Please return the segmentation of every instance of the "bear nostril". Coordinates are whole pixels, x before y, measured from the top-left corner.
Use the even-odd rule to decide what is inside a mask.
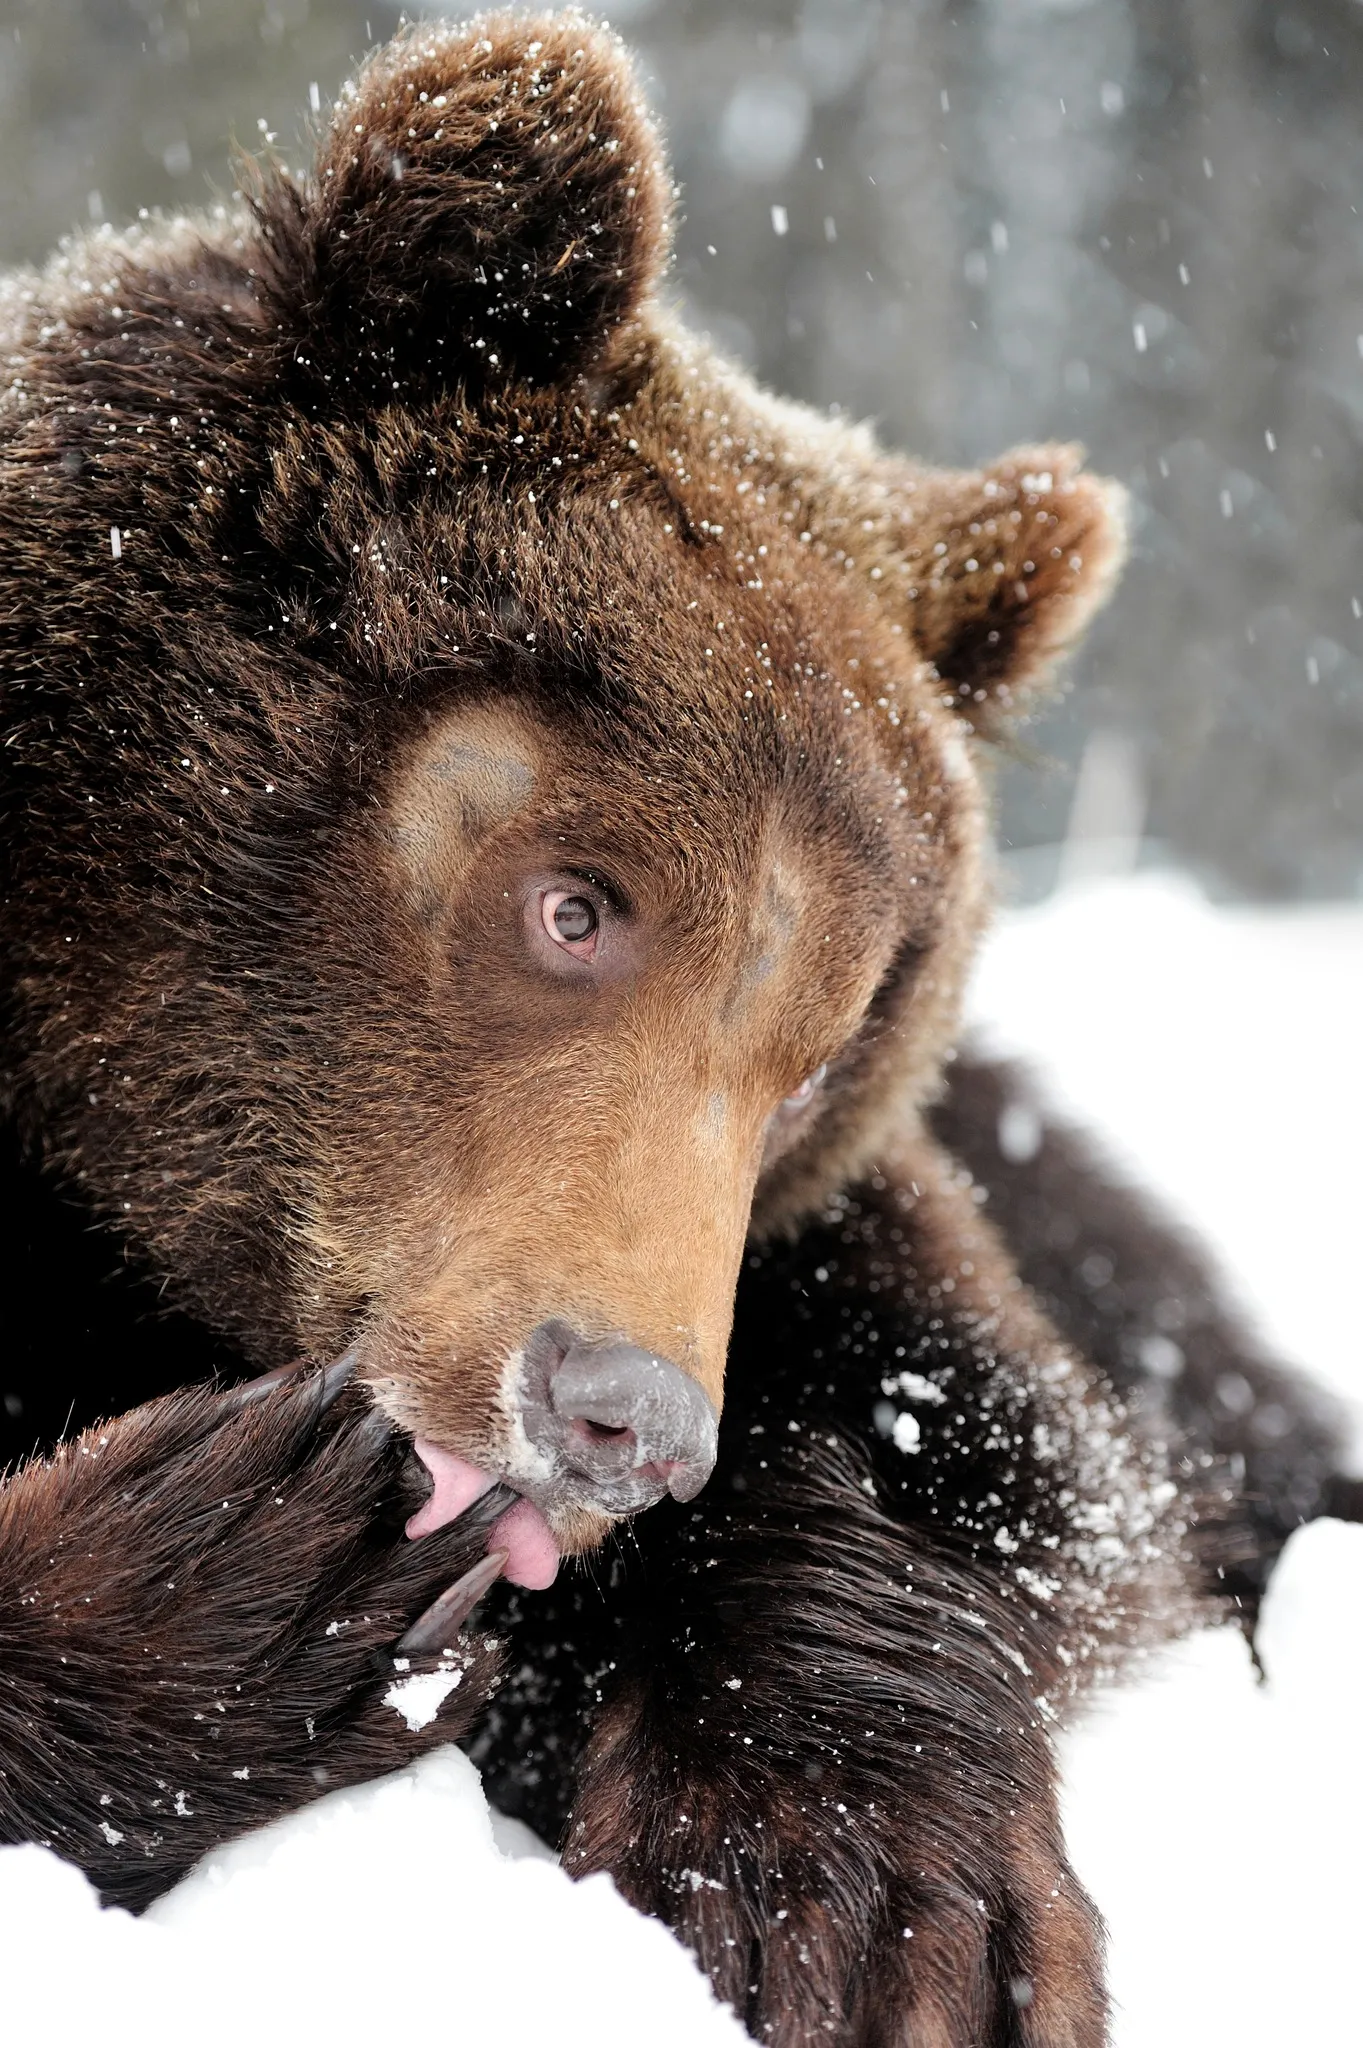
[[[633,1439],[634,1431],[627,1425],[615,1425],[597,1421],[587,1417],[573,1417],[571,1424],[573,1431],[585,1437],[588,1441],[606,1443],[619,1442],[625,1439]]]
[[[620,1339],[592,1342],[577,1339],[558,1325],[557,1357],[550,1368],[547,1407],[528,1409],[524,1421],[533,1440],[563,1462],[575,1492],[612,1512],[627,1513],[656,1501],[665,1491],[687,1500],[700,1490],[714,1465],[717,1420],[701,1386],[672,1362]]]

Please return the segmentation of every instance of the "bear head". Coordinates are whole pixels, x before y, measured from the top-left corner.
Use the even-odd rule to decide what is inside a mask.
[[[72,242],[45,272],[10,279],[0,316],[9,373],[0,411],[0,612],[5,620],[5,1092],[24,1130],[192,1310],[262,1363],[353,1348],[376,1399],[415,1436],[437,1480],[429,1527],[496,1476],[528,1497],[548,1555],[590,1547],[620,1514],[701,1485],[712,1463],[734,1286],[748,1235],[790,1230],[883,1160],[935,1085],[984,901],[980,744],[1025,701],[1104,596],[1121,556],[1121,496],[1060,447],[1018,451],[979,473],[934,472],[879,450],[869,433],[772,399],[686,332],[664,303],[672,194],[658,139],[618,41],[576,14],[408,29],[344,89],[307,178],[247,166],[240,208]]]

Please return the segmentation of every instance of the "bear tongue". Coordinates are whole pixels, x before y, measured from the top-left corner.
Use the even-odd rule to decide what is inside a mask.
[[[459,1517],[495,1484],[494,1476],[424,1438],[416,1438],[414,1445],[415,1452],[430,1474],[433,1483],[431,1494],[421,1508],[406,1524],[406,1535],[414,1540],[433,1533]]]
[[[514,1584],[530,1590],[546,1590],[555,1581],[560,1555],[557,1543],[543,1514],[529,1499],[521,1498],[497,1520],[488,1538],[488,1549],[506,1549],[509,1554],[502,1575]]]
[[[417,1438],[413,1448],[432,1476],[432,1495],[406,1525],[406,1536],[415,1540],[432,1533],[458,1518],[496,1483],[495,1476],[425,1439]],[[504,1549],[509,1553],[503,1575],[512,1583],[531,1590],[545,1590],[555,1581],[560,1551],[542,1512],[524,1497],[498,1518],[488,1537],[488,1549]]]

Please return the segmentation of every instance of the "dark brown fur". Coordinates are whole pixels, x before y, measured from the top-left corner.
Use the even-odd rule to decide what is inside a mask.
[[[383,1695],[395,1682],[392,1646],[409,1620],[480,1556],[493,1503],[426,1545],[402,1541],[406,1449],[378,1413],[348,1401],[321,1418],[319,1376],[312,1373],[243,1408],[238,1396],[188,1389],[60,1445],[50,1463],[29,1462],[0,1493],[0,1839],[44,1842],[88,1871],[108,1902],[145,1907],[216,1843],[332,1789],[368,1780],[473,1727],[497,1680],[496,1646],[476,1638],[459,1647],[460,1682],[439,1721],[415,1734]],[[412,1673],[440,1668],[439,1655],[410,1659]]]
[[[356,1354],[377,1410],[317,1417],[305,1379],[247,1410],[177,1393],[18,1471],[0,1498],[0,1826],[54,1842],[130,1903],[151,1897],[212,1840],[471,1727],[495,1674],[481,1637],[450,1707],[418,1738],[382,1700],[400,1628],[480,1550],[486,1517],[404,1548],[405,1430],[508,1471],[507,1362],[546,1314],[671,1355],[726,1409],[708,1493],[613,1534],[604,1512],[561,1515],[557,1540],[603,1560],[542,1598],[502,1599],[509,1681],[479,1740],[501,1795],[678,1928],[763,2039],[1094,2047],[1104,2038],[1100,1926],[1064,1861],[1048,1729],[1086,1682],[1204,1609],[1206,1552],[1186,1531],[1211,1471],[1147,1411],[1131,1426],[1105,1377],[1122,1344],[1070,1352],[989,1222],[928,1123],[986,899],[980,743],[1020,708],[1103,598],[1122,557],[1121,497],[1063,448],[1020,450],[979,474],[930,472],[761,392],[683,332],[661,303],[670,194],[661,155],[618,43],[575,16],[408,31],[343,96],[308,185],[253,169],[242,211],[77,243],[0,304],[10,378],[0,414],[4,1102],[23,1143],[179,1309],[186,1367]],[[521,897],[537,873],[576,873],[620,900],[616,964],[590,985],[528,966]],[[103,1368],[96,1335],[83,1413],[117,1407],[175,1375]],[[992,1078],[935,1112],[973,1159]],[[1026,1203],[995,1179],[1029,1279],[1050,1295]],[[1199,1284],[1157,1226],[1141,1257]],[[785,1101],[825,1061],[829,1079],[806,1108]],[[1102,1205],[1082,1159],[1060,1163]]]
[[[487,267],[530,108],[544,191],[577,192],[585,122],[626,193],[657,193],[657,149],[637,172],[634,91],[615,45],[576,24],[528,32],[413,34],[373,67],[323,150],[313,199],[279,176],[257,180],[253,217],[81,245],[12,304],[7,448],[8,846],[8,1094],[19,1121],[196,1313],[260,1359],[337,1352],[367,1318],[370,1378],[402,1422],[473,1452],[492,1428],[488,1364],[548,1309],[682,1356],[717,1399],[732,1286],[753,1195],[764,1228],[791,1224],[864,1163],[935,1075],[982,904],[979,794],[951,702],[994,716],[998,668],[1023,683],[1100,602],[1121,547],[1112,488],[1076,475],[1073,451],[1034,451],[967,478],[925,472],[758,393],[680,333],[641,291],[664,261],[659,205],[633,205],[630,263],[602,228],[603,308],[564,361],[497,362],[475,346],[501,288]],[[533,842],[601,858],[603,819],[658,965],[615,1011],[524,984],[478,900],[496,901],[505,862]],[[393,842],[423,772],[491,679],[528,732],[530,794],[508,817],[436,816],[415,852]],[[603,1208],[604,1181],[645,1233],[619,1272],[615,1229],[572,1249],[574,1271],[602,1274],[586,1299],[527,1300],[523,1257]],[[755,1189],[757,1149],[771,1105],[830,1054],[838,1084]],[[798,913],[777,975],[744,1006],[733,1001],[763,941],[753,922],[783,860]],[[553,226],[515,253],[571,329],[584,289]],[[649,1073],[658,1130],[604,1093],[609,1074]],[[628,1273],[670,1263],[709,1214],[715,1229],[687,1263],[639,1300]],[[412,301],[416,278],[461,352],[454,383]],[[335,212],[347,192],[369,260],[357,274]],[[691,1138],[717,1088],[730,1100],[722,1142]],[[431,256],[431,185],[443,185],[449,256]],[[486,163],[489,76],[507,103]],[[572,1055],[594,1091],[587,1144]],[[357,360],[392,373],[356,391]],[[424,1358],[461,1355],[458,1384]]]
[[[1064,1856],[1048,1730],[1078,1690],[1129,1652],[1134,1638],[1181,1603],[1174,1534],[1152,1521],[1124,1560],[1078,1562],[1106,1507],[1128,1528],[1154,1454],[1121,1438],[1085,1375],[1046,1377],[1047,1334],[953,1168],[925,1144],[899,1177],[854,1186],[794,1247],[751,1253],[740,1287],[719,1471],[693,1507],[652,1511],[613,1565],[607,1592],[579,1584],[515,1608],[506,1689],[476,1750],[501,1798],[552,1831],[566,1806],[569,1867],[611,1869],[630,1897],[676,1923],[759,2039],[1093,2044],[1104,2038],[1100,1927]],[[906,1456],[891,1433],[901,1414],[920,1423],[918,1450]],[[943,1398],[896,1388],[905,1371]]]

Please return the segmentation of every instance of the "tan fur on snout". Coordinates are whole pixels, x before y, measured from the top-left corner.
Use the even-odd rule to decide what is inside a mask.
[[[719,1410],[734,1287],[751,1206],[758,1152],[752,1108],[716,1129],[709,1078],[678,1070],[674,1047],[660,1048],[656,1026],[625,1027],[596,1052],[603,1070],[583,1087],[578,1059],[556,1060],[553,1052],[466,1135],[470,1181],[412,1243],[418,1254],[385,1289],[385,1302],[404,1343],[412,1376],[408,1395],[423,1432],[452,1444],[467,1443],[470,1396],[478,1387],[487,1398],[508,1360],[542,1321],[556,1318],[590,1341],[617,1335],[673,1361],[697,1380]]]

